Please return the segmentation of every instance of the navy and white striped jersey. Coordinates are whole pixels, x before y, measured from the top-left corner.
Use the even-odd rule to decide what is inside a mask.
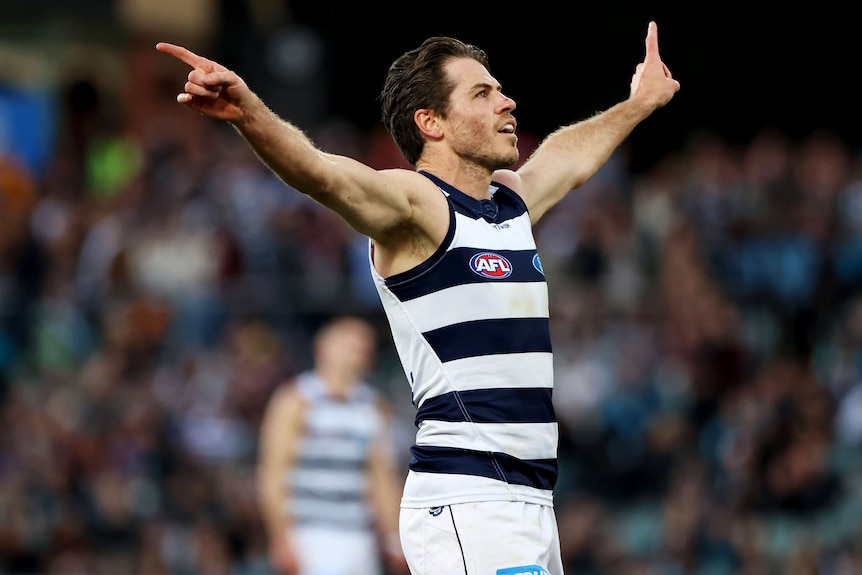
[[[492,200],[476,200],[428,173],[421,172],[437,184],[450,203],[450,223],[447,237],[434,255],[414,269],[383,279],[371,263],[372,274],[392,329],[393,339],[412,390],[418,429],[402,500],[404,507],[428,507],[467,502],[495,500],[517,500],[550,505],[557,476],[558,429],[552,403],[553,363],[550,336],[547,286],[537,251],[527,208],[522,199],[508,187],[492,183]]]
[[[291,498],[285,502],[285,511],[292,516],[294,524],[298,526],[318,525],[327,527],[365,530],[371,526],[372,517],[366,495],[368,485],[367,464],[371,447],[384,431],[384,421],[379,409],[375,390],[364,383],[357,384],[346,400],[335,399],[329,395],[322,381],[314,372],[310,371],[299,375],[295,384],[307,403],[304,415],[304,433],[300,443],[297,461],[284,479],[289,482]]]

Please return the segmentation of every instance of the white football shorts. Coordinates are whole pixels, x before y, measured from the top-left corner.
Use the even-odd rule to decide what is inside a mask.
[[[299,575],[382,575],[384,571],[380,558],[376,537],[372,531],[355,531],[332,528],[303,526],[295,529],[293,533],[293,542],[301,563]]]
[[[456,504],[431,508],[401,508],[399,527],[402,547],[412,575],[563,575],[558,527],[553,507],[523,502],[489,501],[485,502]]]

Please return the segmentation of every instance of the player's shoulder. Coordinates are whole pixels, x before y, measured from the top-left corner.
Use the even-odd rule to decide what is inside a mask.
[[[280,411],[288,411],[301,408],[305,403],[305,397],[298,377],[293,377],[282,382],[274,389],[271,397],[270,402],[274,408]]]
[[[515,171],[508,169],[501,169],[495,171],[492,176],[492,181],[503,185],[518,194],[521,195],[522,181],[520,175]]]
[[[434,215],[439,216],[445,221],[449,221],[445,215],[448,211],[448,204],[436,183],[424,175],[414,170],[398,168],[381,171],[383,177],[387,179],[387,185],[407,199],[410,205],[414,207],[413,214]]]
[[[415,170],[402,168],[393,168],[379,171],[380,175],[393,183],[407,189],[427,189],[436,188],[436,185],[428,178]]]

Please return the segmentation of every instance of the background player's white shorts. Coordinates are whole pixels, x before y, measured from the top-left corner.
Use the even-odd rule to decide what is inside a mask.
[[[383,571],[376,538],[373,532],[366,532],[314,527],[298,527],[293,532],[293,542],[301,564],[299,575],[382,575]]]
[[[554,509],[548,506],[520,502],[490,501],[477,503],[458,504],[432,508],[402,508],[400,512],[400,535],[404,553],[413,575],[563,575],[558,529]]]

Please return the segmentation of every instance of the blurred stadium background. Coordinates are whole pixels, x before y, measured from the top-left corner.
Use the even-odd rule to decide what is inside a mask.
[[[377,93],[390,60],[431,33],[455,35],[484,47],[506,92],[518,101],[520,143],[528,154],[540,134],[625,98],[649,18],[658,20],[662,55],[684,87],[673,102],[646,121],[592,182],[568,198],[536,230],[550,287],[558,382],[555,394],[562,434],[558,511],[565,562],[572,575],[846,575],[862,573],[862,176],[854,21],[845,5],[757,11],[743,3],[686,7],[524,5],[521,12],[483,5],[484,14],[465,17],[459,4],[328,3],[267,0],[0,0],[0,574],[269,574],[253,482],[257,424],[272,387],[309,364],[308,334],[331,311],[358,310],[386,328],[366,271],[365,241],[328,213],[273,179],[228,127],[207,121],[174,102],[187,70],[152,48],[159,39],[181,43],[236,69],[277,111],[301,126],[323,147],[386,168],[402,162],[377,123]],[[409,393],[392,348],[384,343],[374,379],[400,412],[396,441],[404,456],[414,434]]]

